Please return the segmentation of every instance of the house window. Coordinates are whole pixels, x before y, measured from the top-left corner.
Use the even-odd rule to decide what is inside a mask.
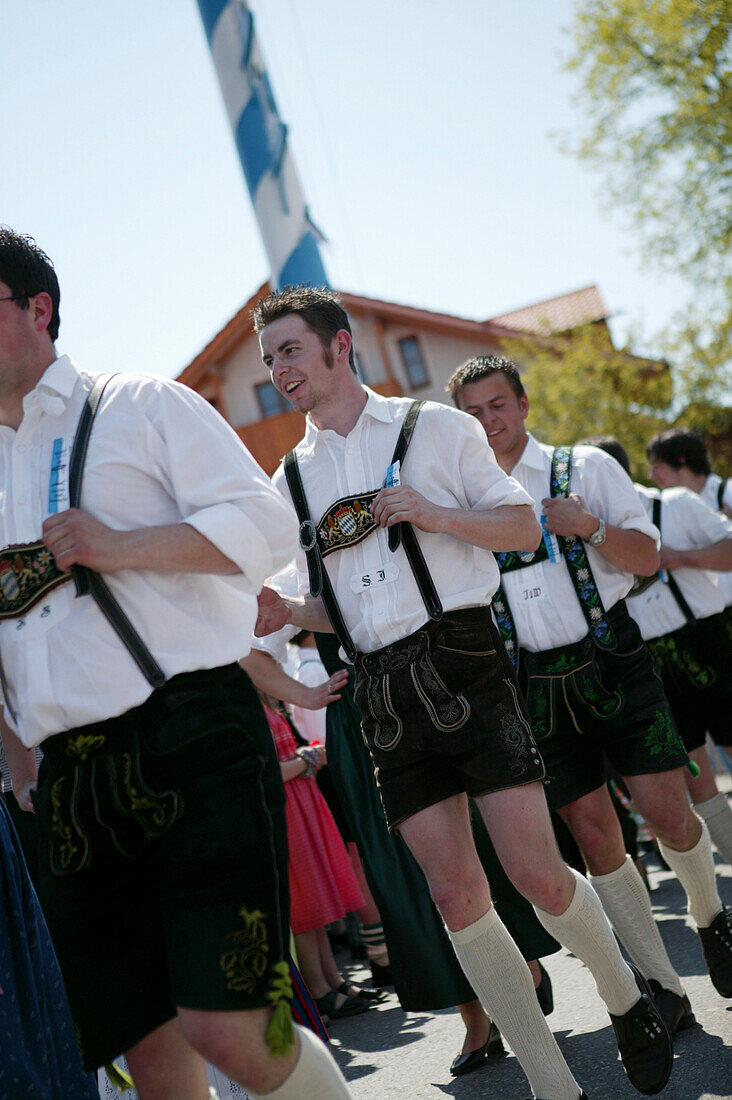
[[[268,418],[278,415],[283,412],[291,410],[291,405],[275,388],[270,381],[255,385],[256,395],[263,418]]]
[[[429,384],[429,379],[419,343],[416,335],[397,340],[402,360],[408,376],[411,387],[415,389]]]

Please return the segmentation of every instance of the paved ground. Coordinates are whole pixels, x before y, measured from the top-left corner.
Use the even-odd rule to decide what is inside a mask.
[[[455,1009],[433,1014],[404,1013],[393,995],[382,1006],[362,1016],[334,1022],[329,1028],[335,1055],[358,1100],[524,1100],[530,1090],[516,1059],[511,1055],[464,1077],[452,1078],[448,1067],[463,1042],[460,1018]],[[700,945],[685,916],[685,897],[676,879],[650,862],[653,904],[669,954],[687,989],[700,1025],[676,1038],[674,1072],[662,1096],[666,1100],[732,1100],[732,1002],[719,998],[706,975]],[[544,961],[554,984],[555,1011],[548,1020],[568,1061],[590,1100],[624,1100],[640,1096],[627,1081],[617,1054],[613,1032],[587,969],[564,950]],[[719,862],[723,903],[732,905],[732,869]],[[349,968],[353,977],[367,976],[356,968]]]

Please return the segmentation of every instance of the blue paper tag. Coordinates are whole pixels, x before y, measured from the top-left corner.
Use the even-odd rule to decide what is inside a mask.
[[[400,486],[400,463],[398,459],[395,462],[389,465],[386,476],[385,483],[385,487]]]
[[[49,483],[48,506],[48,512],[53,515],[59,511],[59,504],[64,500],[66,489],[65,473],[66,469],[66,463],[64,451],[63,438],[56,438],[53,442],[52,456]]]
[[[547,530],[546,525],[546,515],[542,513],[540,519],[542,530],[543,539],[547,552],[549,560],[553,562],[557,562],[559,558],[560,553],[558,541],[555,534]]]

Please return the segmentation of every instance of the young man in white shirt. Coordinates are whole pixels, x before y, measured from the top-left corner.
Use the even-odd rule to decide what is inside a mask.
[[[202,1055],[256,1096],[295,1100],[311,1095],[339,1099],[352,1095],[322,1042],[291,1026],[285,821],[284,793],[269,730],[249,679],[235,662],[249,651],[261,582],[291,559],[296,529],[288,510],[234,433],[197,394],[165,379],[126,374],[112,379],[104,392],[89,445],[79,508],[70,508],[69,453],[94,379],[66,356],[57,357],[59,287],[51,262],[33,241],[4,228],[0,230],[0,535],[0,667],[8,753],[18,803],[39,815],[41,897],[64,975],[85,1064],[94,1069],[124,1051],[141,1100],[203,1100],[210,1095]],[[76,600],[70,571],[80,566],[101,574],[148,649],[134,658],[91,595]],[[45,750],[36,792],[33,747]]]
[[[687,759],[648,652],[623,603],[636,574],[649,575],[658,569],[657,530],[650,522],[629,478],[616,461],[595,447],[575,447],[572,457],[539,443],[525,430],[530,404],[516,367],[510,360],[489,355],[468,361],[453,374],[447,386],[457,405],[479,420],[500,465],[532,494],[545,531],[544,545],[536,555],[508,555],[502,562],[503,592],[493,603],[498,623],[513,647],[534,730],[547,763],[549,801],[574,833],[597,891],[620,938],[645,975],[659,982],[658,1001],[672,1033],[693,1022],[690,1005],[659,938],[643,883],[624,847],[620,826],[606,788],[605,755],[624,778],[639,809],[658,838],[665,857],[685,888],[714,985],[723,996],[732,996],[732,914],[724,910],[718,894],[708,830],[689,807],[683,773]]]
[[[706,823],[713,842],[726,861],[732,865],[732,810],[724,793],[719,791],[705,742],[708,731],[724,747],[731,745],[730,715],[732,711],[732,647],[724,619],[725,602],[713,568],[727,573],[732,570],[732,520],[707,506],[698,494],[680,486],[657,491],[635,483],[646,510],[661,534],[661,570],[648,584],[635,586],[629,595],[628,608],[652,654],[679,732],[689,755],[699,770],[698,776],[686,775],[686,783],[696,812]],[[599,439],[594,443],[614,456],[631,476],[628,456],[616,439]]]
[[[583,878],[570,871],[559,857],[540,780],[544,772],[509,662],[490,618],[490,600],[499,580],[493,551],[519,546],[531,551],[540,539],[530,497],[494,463],[481,432],[469,418],[445,406],[425,402],[396,477],[394,454],[400,432],[412,414],[408,399],[385,399],[360,384],[354,372],[350,323],[335,294],[324,289],[286,288],[260,301],[253,314],[264,361],[279,392],[308,417],[305,439],[294,449],[305,494],[296,489],[289,459],[274,477],[275,484],[301,507],[301,545],[309,555],[310,591],[325,591],[327,600],[263,591],[256,633],[269,633],[289,622],[314,630],[335,629],[356,670],[355,695],[389,827],[399,830],[424,871],[462,967],[484,1006],[514,1050],[538,1099],[575,1100],[582,1094],[543,1019],[527,966],[496,914],[470,832],[467,793],[475,799],[505,870],[551,934],[586,962],[609,1009],[628,1074],[641,1091],[660,1091],[670,1073],[668,1033],[645,993],[639,998],[634,976],[622,960],[597,897]],[[305,562],[300,561],[301,592],[305,592]],[[389,540],[400,523],[398,546]]]

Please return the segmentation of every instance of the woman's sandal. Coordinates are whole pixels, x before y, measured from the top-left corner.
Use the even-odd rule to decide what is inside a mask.
[[[367,1011],[373,1007],[372,1003],[357,996],[351,996],[347,994],[342,994],[341,990],[331,989],[322,997],[314,998],[316,1006],[322,1016],[326,1016],[331,1020],[358,1015]],[[341,994],[345,998],[339,1006],[338,1001]]]
[[[388,995],[385,991],[366,986],[353,982],[344,981],[337,987],[337,991],[349,997],[354,997],[359,998],[364,1001],[376,1004],[381,1003],[387,999]]]

